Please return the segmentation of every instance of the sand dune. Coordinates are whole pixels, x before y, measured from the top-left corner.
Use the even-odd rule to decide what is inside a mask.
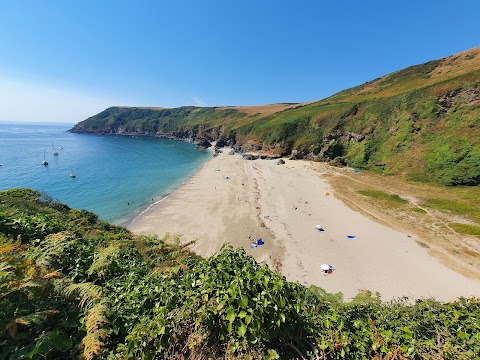
[[[278,165],[272,160],[245,161],[238,155],[228,155],[224,152],[206,163],[204,167],[187,182],[168,197],[150,208],[132,221],[129,227],[136,234],[154,233],[162,236],[167,232],[180,235],[183,242],[196,240],[193,250],[204,256],[215,254],[225,242],[237,247],[243,247],[258,260],[267,262],[272,269],[281,273],[289,280],[319,286],[330,292],[342,292],[347,299],[362,290],[379,291],[384,300],[405,296],[412,298],[433,297],[442,300],[452,300],[460,296],[480,296],[480,282],[466,277],[446,267],[416,244],[415,238],[377,223],[365,216],[352,210],[336,197],[326,181],[322,180],[321,172],[313,170],[316,164],[302,161],[288,161],[283,165]],[[324,262],[336,268],[333,274],[324,276],[319,269]],[[251,250],[250,241],[261,236],[266,244]],[[320,232],[315,229],[315,225],[321,225],[325,231]]]

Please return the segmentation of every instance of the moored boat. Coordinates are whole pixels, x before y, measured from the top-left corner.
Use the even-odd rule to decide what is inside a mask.
[[[42,162],[42,165],[46,165],[44,166],[48,165],[48,163],[45,158],[45,149],[44,151],[44,158]]]

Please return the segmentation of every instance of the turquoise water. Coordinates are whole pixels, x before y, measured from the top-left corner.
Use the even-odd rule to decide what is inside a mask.
[[[196,150],[194,145],[189,143],[165,139],[123,136],[105,136],[68,133],[71,124],[59,125],[0,124],[0,190],[16,187],[26,187],[45,192],[71,207],[95,212],[101,219],[117,223],[122,223],[131,218],[152,203],[167,195],[202,166],[210,156],[212,152]],[[58,156],[53,155],[52,143],[58,152]],[[43,166],[44,153],[49,165]],[[75,178],[70,177],[71,170],[76,174]]]

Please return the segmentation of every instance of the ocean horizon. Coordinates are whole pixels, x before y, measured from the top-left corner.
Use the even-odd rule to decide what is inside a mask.
[[[197,171],[213,154],[207,150],[197,150],[194,144],[173,140],[154,137],[80,134],[68,132],[74,125],[70,123],[25,123],[2,121],[0,125],[0,140],[1,144],[0,159],[0,190],[15,188],[31,188],[47,194],[73,208],[84,209],[95,213],[103,220],[119,224],[125,224],[153,203],[161,200]],[[44,158],[49,165],[41,165]],[[71,172],[75,174],[74,178],[70,177]],[[59,155],[54,155],[55,150]]]

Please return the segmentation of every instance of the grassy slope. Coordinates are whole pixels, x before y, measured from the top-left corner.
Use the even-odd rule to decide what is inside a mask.
[[[72,209],[34,191],[26,189],[0,191],[0,359],[64,359],[68,358],[133,359],[276,359],[280,358],[371,359],[422,359],[426,358],[477,359],[480,351],[480,304],[478,299],[461,299],[450,304],[424,299],[409,304],[403,299],[384,304],[377,297],[367,293],[359,294],[351,303],[342,302],[340,294],[329,294],[318,288],[289,282],[240,250],[225,248],[215,256],[203,260],[193,254],[184,246],[150,236],[134,236],[125,229],[99,221],[93,213]]]
[[[228,138],[247,149],[250,143],[262,144],[264,150],[289,154],[296,149],[301,157],[324,160],[330,160],[356,167],[381,171],[387,174],[407,174],[410,179],[424,181],[434,180],[447,185],[479,185],[480,178],[480,47],[453,56],[404,69],[356,87],[346,90],[320,101],[277,112],[270,115],[257,114],[249,115],[230,108],[203,108],[185,107],[173,109],[157,110],[134,108],[110,108],[76,125],[77,130],[100,132],[132,132],[149,134],[178,132],[193,129],[197,135],[217,139]]]

